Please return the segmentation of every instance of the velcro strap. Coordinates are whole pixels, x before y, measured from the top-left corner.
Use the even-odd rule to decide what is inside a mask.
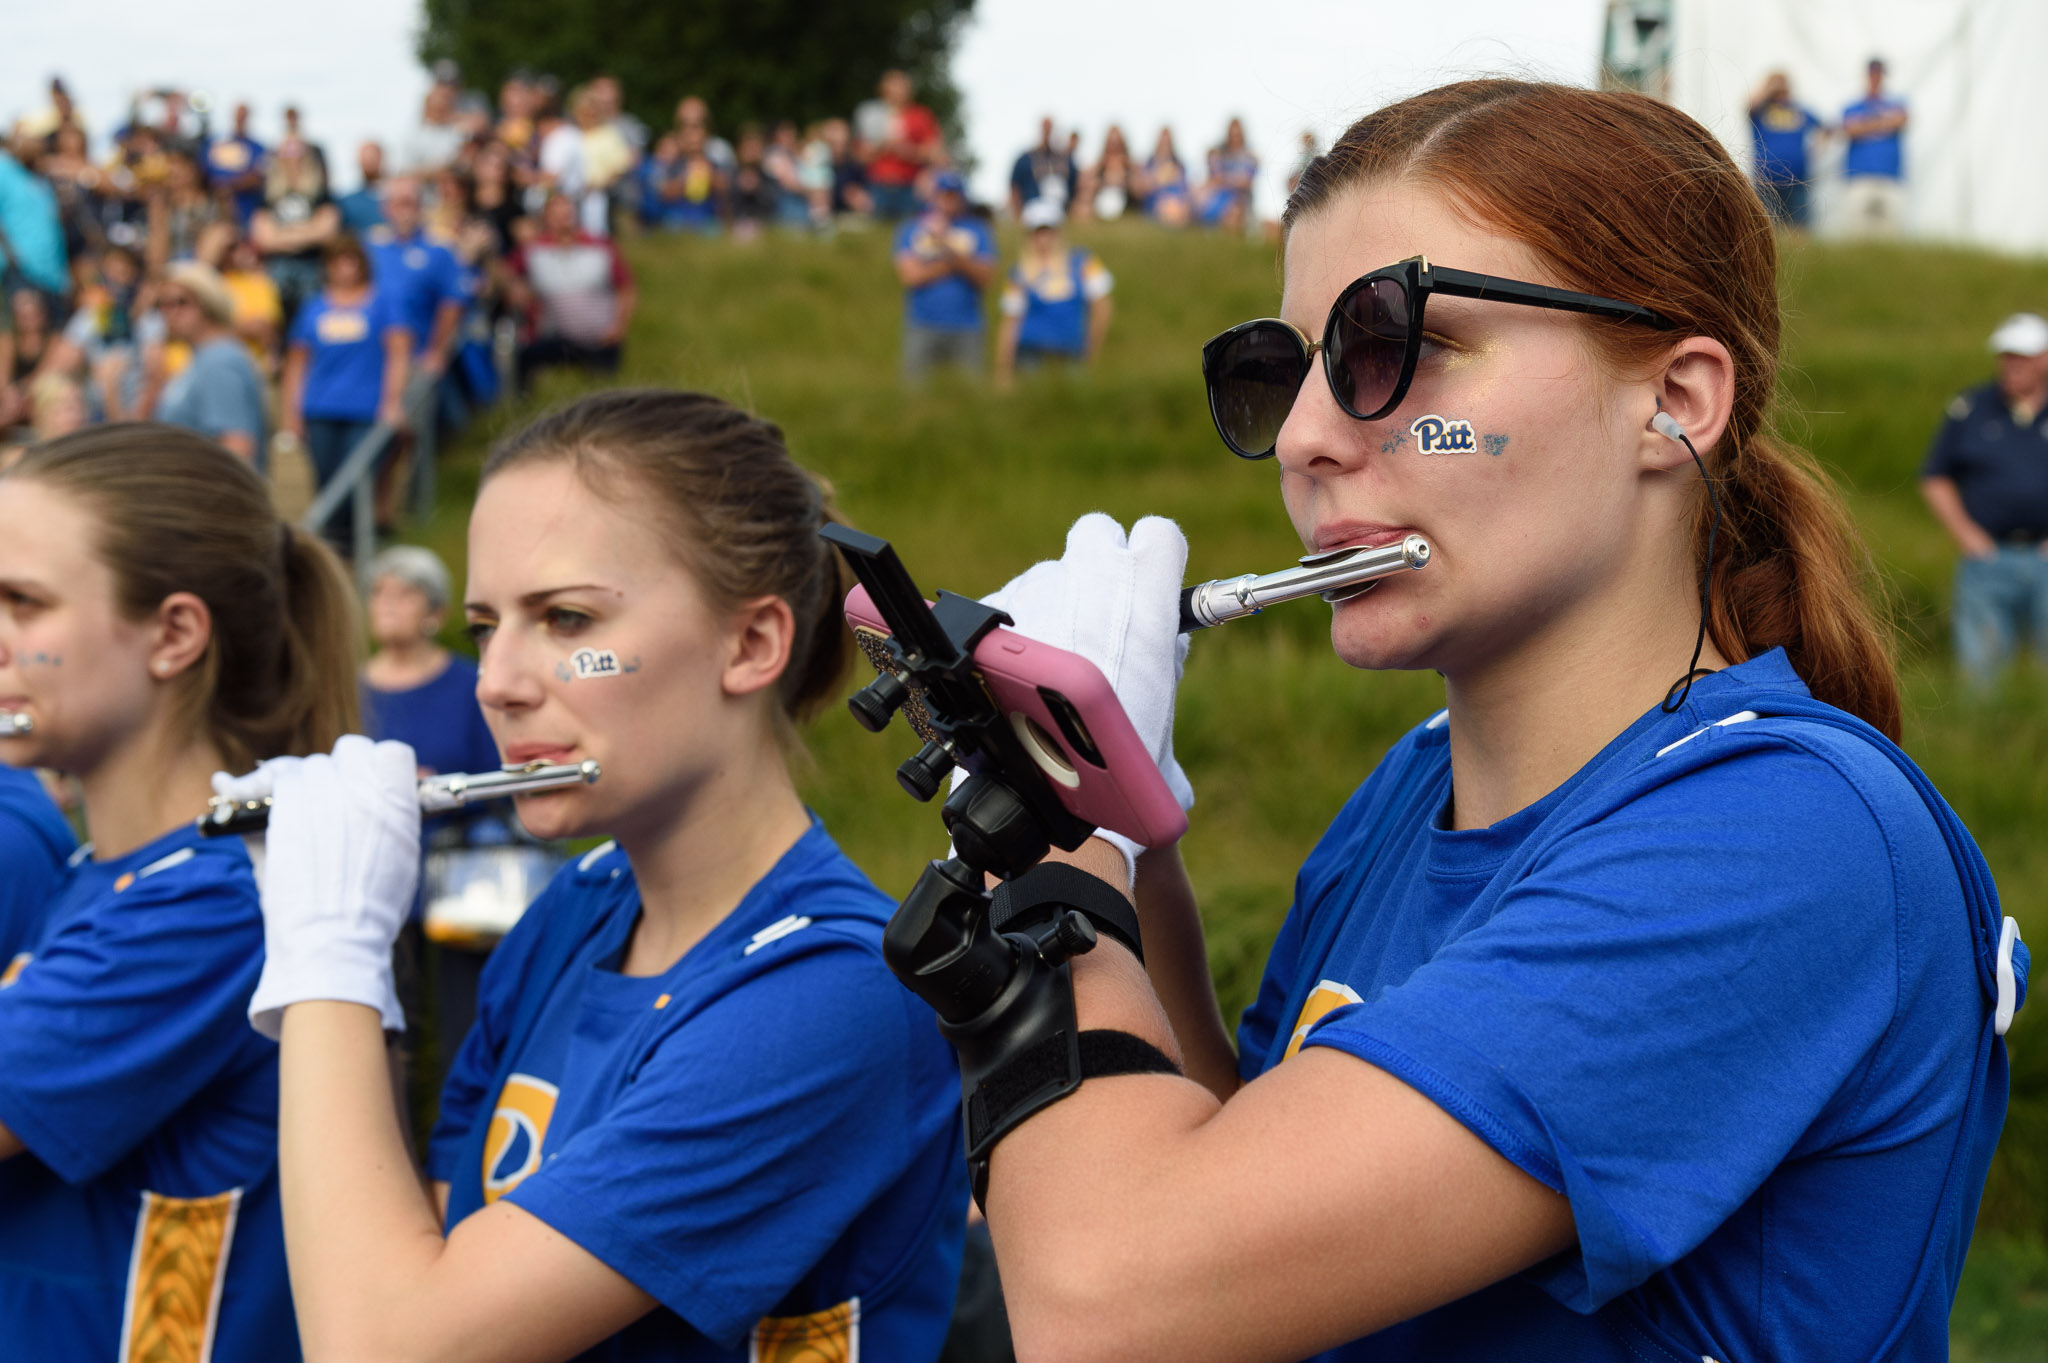
[[[966,1104],[968,1148],[977,1152],[992,1135],[1001,1131],[1008,1116],[1046,1089],[1064,1087],[1068,1079],[1068,1034],[1062,1030],[1040,1040],[981,1081]],[[1181,1069],[1161,1050],[1133,1034],[1109,1029],[1081,1032],[1078,1041],[1080,1079],[1147,1073],[1182,1074]]]
[[[996,887],[991,896],[990,923],[999,933],[1008,925],[1029,926],[1039,920],[1048,906],[1073,908],[1087,917],[1099,931],[1116,939],[1143,963],[1143,954],[1139,922],[1135,908],[1124,894],[1106,882],[1070,864],[1061,862],[1042,862],[1025,873]]]

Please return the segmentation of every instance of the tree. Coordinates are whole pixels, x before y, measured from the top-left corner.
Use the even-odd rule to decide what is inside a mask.
[[[933,109],[951,134],[957,134],[958,92],[950,80],[949,59],[961,24],[975,0],[424,0],[425,22],[417,47],[424,63],[453,58],[463,69],[465,84],[494,91],[510,73],[520,69],[551,74],[567,88],[604,73],[620,79],[630,111],[656,128],[670,124],[677,99],[692,92],[708,100],[717,126],[728,131],[745,122],[847,116],[857,103],[874,95],[881,72],[897,66],[911,73],[920,100]]]

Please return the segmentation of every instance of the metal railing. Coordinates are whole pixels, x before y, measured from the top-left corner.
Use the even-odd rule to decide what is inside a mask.
[[[358,574],[365,570],[375,552],[377,531],[375,513],[376,472],[385,454],[402,435],[398,427],[379,421],[355,444],[341,465],[322,487],[301,519],[301,529],[319,534],[347,502],[353,504],[351,559]],[[412,508],[415,519],[423,520],[431,515],[435,498],[436,439],[439,411],[439,390],[436,378],[420,372],[408,384],[404,405],[412,437]]]

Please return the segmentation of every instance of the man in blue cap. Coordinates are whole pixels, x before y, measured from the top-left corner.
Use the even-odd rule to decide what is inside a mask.
[[[896,233],[894,267],[906,294],[902,364],[905,381],[915,387],[936,366],[950,364],[978,374],[985,352],[983,294],[993,278],[999,260],[995,240],[987,223],[967,212],[964,181],[957,171],[940,170],[931,180],[932,200],[927,212],[906,222]]]

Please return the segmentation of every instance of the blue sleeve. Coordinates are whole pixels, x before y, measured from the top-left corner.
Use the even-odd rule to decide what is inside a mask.
[[[0,997],[0,1118],[34,1154],[69,1183],[86,1181],[112,1167],[231,1065],[242,1061],[253,1038],[245,1015],[263,960],[263,927],[253,875],[223,876],[220,857],[205,856],[138,881],[62,926]]]
[[[324,312],[324,304],[316,298],[300,308],[288,331],[287,346],[303,345],[311,349],[318,343],[316,329],[319,318]]]
[[[897,229],[891,254],[899,256],[908,252],[918,220],[914,217],[907,220]]]
[[[437,247],[435,251],[435,264],[433,283],[437,312],[440,305],[450,302],[462,303],[466,300],[462,284],[462,268],[453,252],[444,247]]]
[[[1562,838],[1500,901],[1495,914],[1376,1000],[1336,1011],[1307,1043],[1338,1048],[1389,1072],[1429,1098],[1531,1176],[1570,1198],[1579,1243],[1530,1275],[1556,1299],[1582,1313],[1597,1308],[1690,1252],[1747,1201],[1854,1084],[1896,1015],[1900,976],[1898,873],[1886,834],[1863,795],[1829,764],[1793,748],[1730,748],[1735,752],[1637,795],[1615,812]],[[1914,910],[1942,913],[1938,899]]]
[[[1266,1069],[1279,1032],[1281,1013],[1296,977],[1299,955],[1303,947],[1304,913],[1295,910],[1287,915],[1273,944],[1256,999],[1243,1013],[1238,1030],[1238,1069],[1241,1078],[1248,1081]]]
[[[935,1122],[951,1122],[952,1091],[938,1104],[916,1084],[933,1023],[871,951],[828,937],[805,954],[745,983],[662,1037],[616,1108],[576,1135],[507,1196],[646,1291],[722,1347],[733,1347],[805,1277],[865,1209],[895,1185],[928,1148]]]
[[[240,383],[224,362],[219,362],[206,373],[195,375],[196,391],[195,423],[199,430],[216,439],[225,434],[240,433],[254,438],[262,432],[262,410],[251,402],[251,391],[260,391],[260,385],[249,387]]]
[[[1953,402],[1929,449],[1920,473],[1921,478],[1953,477],[1959,469],[1957,442],[1970,413],[1968,394]],[[1959,404],[1963,415],[1957,415]]]
[[[45,920],[65,870],[65,860],[76,843],[59,810],[43,791],[34,772],[0,766],[0,866],[6,869],[0,876],[0,979],[17,953],[30,947],[41,935]]]
[[[995,237],[991,229],[984,223],[977,220],[974,225],[978,243],[977,258],[994,263],[1000,258]]]

